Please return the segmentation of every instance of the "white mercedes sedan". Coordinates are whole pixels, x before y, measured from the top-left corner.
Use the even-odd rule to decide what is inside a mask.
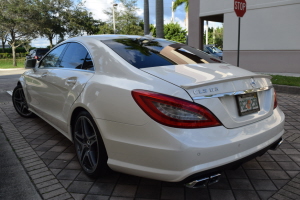
[[[189,187],[197,187],[217,182],[222,170],[234,168],[249,160],[261,155],[270,149],[275,149],[281,144],[284,131],[285,116],[277,105],[276,95],[269,76],[257,74],[231,65],[187,45],[149,36],[95,35],[68,39],[51,50],[38,63],[28,62],[26,67],[28,70],[20,78],[12,98],[15,109],[23,117],[37,116],[49,123],[74,143],[78,159],[85,173],[90,176],[97,176],[105,174],[109,168],[120,172],[164,181],[185,183]]]

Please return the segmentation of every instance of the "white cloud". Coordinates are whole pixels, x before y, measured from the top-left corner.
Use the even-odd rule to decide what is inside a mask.
[[[108,20],[108,16],[102,12],[105,10],[111,7],[112,7],[114,1],[112,0],[86,0],[85,3],[86,8],[91,12],[93,13],[95,19],[99,19],[103,21],[104,21]]]
[[[33,40],[32,39],[31,46],[34,47],[45,48],[50,45],[49,39],[48,41],[46,38],[38,38]],[[53,42],[55,45],[56,41],[56,40],[54,40]]]

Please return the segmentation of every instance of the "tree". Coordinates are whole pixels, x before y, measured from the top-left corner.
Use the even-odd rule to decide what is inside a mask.
[[[186,43],[186,36],[187,32],[177,23],[169,23],[164,26],[164,34],[166,39],[174,41],[181,43]]]
[[[65,28],[67,14],[69,11],[69,9],[73,4],[71,0],[33,0],[35,1],[36,9],[36,14],[38,17],[36,23],[38,27],[38,31],[40,36],[48,39],[50,43],[50,46],[52,49],[53,45],[53,40],[57,34],[58,35],[63,38],[66,31],[66,26]]]
[[[143,35],[143,30],[141,26],[139,25],[140,21],[139,17],[137,16],[136,12],[138,9],[136,5],[137,0],[120,0],[120,3],[118,7],[122,7],[122,9],[115,9],[115,17],[116,33],[120,34],[137,35]],[[103,11],[109,18],[105,25],[100,26],[100,33],[103,32],[103,27],[106,32],[111,32],[109,31],[114,29],[112,27],[113,25],[113,20],[112,22],[113,16],[113,12],[112,7],[108,9]]]
[[[164,20],[163,16],[164,16],[163,4],[163,0],[156,0],[156,36],[159,38],[164,38]]]
[[[188,33],[188,10],[189,4],[188,0],[175,0],[172,8],[174,12],[179,6],[180,6],[184,4],[185,4],[185,9],[186,15],[185,22],[187,31]]]
[[[2,53],[5,53],[5,45],[7,41],[8,34],[7,30],[3,30],[1,29],[0,32],[0,37],[2,44]],[[1,28],[1,26],[0,27]]]
[[[218,28],[209,27],[208,30],[208,44],[213,44],[217,47],[221,49],[223,49],[223,27],[216,27]],[[203,39],[204,45],[205,43],[206,33],[205,32]]]
[[[27,51],[25,52],[29,52],[31,47],[30,43],[31,43],[30,39],[29,41],[22,42],[23,44],[22,43],[23,48]]]
[[[15,53],[16,48],[22,45],[22,43],[30,40],[36,37],[36,32],[37,28],[34,22],[35,22],[36,18],[34,6],[30,0],[1,0],[0,5],[0,21],[1,29],[8,33],[7,40],[9,44],[12,48],[13,60],[13,66],[17,66],[16,59],[16,51]]]
[[[149,28],[149,2],[148,0],[144,0],[144,35],[148,35],[150,31]]]
[[[72,37],[75,36],[80,36],[85,34],[89,35],[98,33],[100,29],[98,28],[101,24],[101,20],[95,20],[92,15],[92,13],[87,11],[83,3],[79,3],[67,12],[65,12],[65,17],[66,31],[68,35]]]

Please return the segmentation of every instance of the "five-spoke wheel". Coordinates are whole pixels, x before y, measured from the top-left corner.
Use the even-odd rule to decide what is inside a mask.
[[[34,115],[30,110],[29,112],[28,107],[27,103],[22,86],[21,85],[17,85],[19,86],[16,86],[13,92],[12,98],[13,104],[17,112],[23,117],[33,117]]]
[[[105,148],[101,137],[95,123],[89,113],[85,111],[80,112],[75,121],[73,128],[73,135],[76,152],[80,163],[85,173],[91,176],[97,176],[106,171],[107,167],[107,156]]]

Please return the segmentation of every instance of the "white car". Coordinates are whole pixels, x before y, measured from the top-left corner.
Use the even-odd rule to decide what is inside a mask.
[[[285,116],[277,105],[276,96],[269,76],[256,74],[223,62],[187,45],[149,36],[97,35],[72,38],[58,45],[46,54],[40,62],[35,65],[28,65],[29,70],[22,75],[13,93],[13,103],[18,113],[25,117],[39,116],[58,130],[74,143],[79,161],[85,173],[91,176],[97,176],[105,173],[108,168],[125,173],[165,181],[187,183],[187,187],[195,187],[216,182],[222,170],[235,167],[280,145],[284,131]]]

